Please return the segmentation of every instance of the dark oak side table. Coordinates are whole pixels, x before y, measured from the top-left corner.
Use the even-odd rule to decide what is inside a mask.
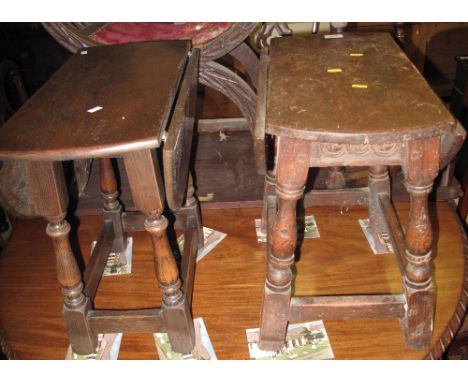
[[[360,34],[346,33],[339,35],[288,37],[272,40],[271,47],[262,51],[259,77],[256,134],[274,135],[276,146],[275,167],[266,178],[263,224],[268,229],[267,270],[260,328],[260,348],[268,350],[279,350],[283,345],[288,321],[303,321],[319,319],[401,318],[407,345],[416,349],[429,346],[432,334],[434,307],[434,295],[432,251],[433,237],[428,210],[428,195],[441,166],[454,156],[455,152],[445,153],[445,142],[463,141],[465,133],[389,34]],[[296,204],[302,196],[310,167],[331,167],[336,166],[369,166],[368,206],[371,234],[379,252],[387,252],[384,237],[389,239],[399,266],[402,279],[402,292],[398,294],[291,297],[297,237]],[[401,228],[390,199],[390,182],[387,166],[402,165],[411,205],[406,231]],[[362,269],[362,276],[366,278],[366,269]]]
[[[58,279],[65,297],[63,312],[72,349],[78,354],[89,354],[95,352],[98,333],[121,332],[168,332],[173,350],[184,353],[190,352],[195,344],[193,323],[190,308],[196,251],[203,238],[198,207],[189,178],[188,161],[192,136],[199,54],[187,41],[164,41],[85,48],[75,54],[51,78],[0,130],[0,161],[20,161],[24,163],[36,213],[48,220],[47,233],[53,241]],[[133,230],[145,230],[151,235],[156,276],[163,295],[161,308],[134,310],[95,310],[92,303],[110,252],[124,253],[127,244],[126,233]],[[62,161],[99,157],[101,177],[100,186],[104,201],[103,214],[103,229],[82,277],[69,241],[70,224],[65,220],[68,203],[68,195],[65,182]],[[116,177],[111,159],[122,156],[135,204],[140,213],[125,214],[119,202]],[[176,218],[176,223],[184,230],[185,238],[180,276],[166,233],[168,222],[163,214],[166,199]],[[166,183],[162,181],[156,149],[162,146]]]

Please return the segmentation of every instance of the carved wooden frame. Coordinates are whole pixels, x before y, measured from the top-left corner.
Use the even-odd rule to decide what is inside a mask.
[[[267,229],[267,270],[260,328],[260,348],[268,350],[277,350],[282,346],[288,321],[303,321],[311,319],[340,319],[396,317],[402,320],[405,337],[409,346],[416,348],[430,346],[434,305],[432,277],[432,232],[428,211],[428,196],[440,165],[440,137],[436,137],[389,144],[341,144],[311,141],[279,136],[276,163],[276,173],[269,174],[266,185],[264,205],[263,227]],[[302,198],[309,167],[326,167],[335,165],[369,165],[369,216],[376,241],[376,232],[385,232],[390,239],[399,267],[403,282],[403,293],[399,294],[366,296],[368,295],[291,297],[293,278],[292,272],[297,231],[295,213],[297,200]],[[411,205],[406,235],[401,228],[391,202],[389,177],[386,167],[391,164],[402,165],[406,176],[406,186],[411,197]],[[271,191],[274,184],[276,188],[276,197]]]
[[[401,319],[408,346],[419,348],[430,346],[434,308],[434,296],[432,280],[432,232],[428,211],[428,196],[439,170],[451,160],[461,145],[467,133],[458,123],[445,132],[427,129],[412,136],[385,133],[368,135],[363,133],[349,134],[316,131],[312,132],[270,124],[267,130],[265,122],[269,58],[265,47],[261,54],[255,135],[261,140],[267,132],[274,136],[276,143],[275,168],[266,175],[261,229],[266,230],[267,244],[267,271],[260,325],[259,348],[267,350],[278,350],[283,346],[288,321],[305,321],[311,319],[337,319],[393,317]],[[369,166],[369,187],[361,190],[348,189],[312,191],[320,205],[335,197],[335,205],[341,202],[363,204],[363,199],[369,206],[370,232],[378,242],[378,233],[384,232],[390,239],[402,276],[403,294],[384,295],[291,297],[293,280],[294,252],[297,240],[296,202],[303,197],[309,167],[341,168],[345,166]],[[401,227],[391,202],[390,181],[387,166],[402,165],[406,190],[411,198],[408,226],[405,234]]]

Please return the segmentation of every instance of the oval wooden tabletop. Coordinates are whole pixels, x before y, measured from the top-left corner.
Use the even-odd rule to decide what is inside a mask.
[[[74,55],[13,115],[0,131],[0,159],[67,160],[103,156],[156,147],[160,145],[160,135],[165,129],[184,69],[190,47],[190,41],[158,41],[85,48]]]
[[[381,143],[381,139],[399,141],[437,136],[455,129],[455,120],[415,67],[388,33],[343,33],[340,38],[326,38],[331,35],[295,36],[272,40],[270,49],[266,114],[266,129],[268,133],[313,140],[334,141],[340,136],[344,143]]]
[[[193,303],[194,317],[203,317],[218,359],[249,359],[245,329],[258,327],[265,270],[265,246],[256,242],[254,219],[260,216],[260,209],[203,210],[204,225],[227,233],[227,237],[197,265]],[[7,249],[0,259],[0,320],[7,340],[20,359],[64,359],[68,343],[61,315],[62,298],[55,275],[52,247],[45,233],[45,225],[41,220],[20,221]],[[413,350],[406,347],[399,319],[377,320],[324,321],[336,359],[421,359],[431,355],[438,357],[450,339],[450,324],[452,332],[457,329],[456,312],[461,313],[461,295],[468,296],[464,282],[466,262],[464,251],[464,241],[459,224],[451,207],[444,203],[431,204],[431,214],[435,236],[435,282],[437,298],[432,349]],[[397,293],[401,291],[400,277],[396,262],[392,255],[373,255],[356,220],[367,216],[366,209],[361,207],[344,208],[316,207],[307,210],[307,214],[315,214],[321,238],[305,240],[301,247],[296,268],[295,295],[366,293]],[[134,256],[132,274],[103,278],[95,302],[96,308],[139,308],[159,306],[161,296],[156,287],[149,237],[143,232],[134,234]],[[157,359],[152,335],[126,333],[123,337],[119,359]],[[96,240],[100,226],[100,217],[82,217],[77,237],[82,246],[83,258],[87,261],[92,240]],[[408,204],[397,204],[396,208],[404,225],[408,211]]]

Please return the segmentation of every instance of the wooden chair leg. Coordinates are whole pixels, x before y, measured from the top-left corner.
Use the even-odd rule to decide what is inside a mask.
[[[118,199],[119,194],[117,187],[117,183],[113,167],[111,158],[99,158],[100,170],[100,184],[101,194],[104,200],[103,211],[103,218],[112,222],[114,237],[112,251],[118,255],[118,260],[121,265],[125,265],[126,263],[125,253],[127,241],[126,233],[123,227],[122,214],[122,207]]]
[[[379,253],[388,253],[389,251],[385,243],[383,236],[387,230],[384,222],[385,220],[384,214],[380,205],[379,199],[379,195],[384,194],[390,196],[390,179],[387,166],[374,166],[369,168],[368,173],[369,197],[368,211],[370,226],[370,231],[374,239],[375,250]]]
[[[48,220],[47,234],[52,240],[56,261],[57,277],[62,289],[64,296],[63,316],[66,324],[70,342],[73,351],[79,354],[90,354],[95,352],[97,347],[97,335],[92,332],[87,319],[87,315],[90,304],[89,298],[83,294],[83,285],[79,268],[73,254],[69,240],[70,224],[65,220],[68,198],[62,165],[55,162],[27,162],[27,175],[33,188],[32,197],[37,213]]]
[[[166,232],[168,224],[167,219],[162,215],[154,214],[156,215],[148,214],[145,223],[145,228],[151,236],[153,247],[155,270],[159,285],[163,292],[162,303],[164,320],[171,344],[172,349],[177,352],[184,353],[189,353],[193,350],[195,343],[195,335],[192,317],[190,311],[190,307],[186,298],[181,288],[181,283],[176,263],[169,244]]]
[[[293,277],[292,268],[294,264],[294,252],[297,240],[296,204],[303,194],[308,173],[310,148],[309,143],[282,138],[278,146],[277,160],[276,191],[278,198],[278,209],[275,223],[271,235],[271,251],[267,255],[267,273],[264,290],[263,304],[261,317],[259,347],[265,350],[280,350],[284,344],[288,321],[291,292],[291,286]]]
[[[91,302],[89,298],[83,294],[83,285],[80,272],[71,248],[68,237],[70,230],[70,226],[66,220],[59,221],[49,221],[46,232],[52,240],[56,257],[57,277],[61,286],[64,297],[63,315],[66,325],[71,346],[74,352],[80,354],[90,354],[95,352],[97,348],[97,334],[93,333],[89,325],[87,314],[91,306]]]
[[[203,227],[201,217],[200,208],[198,200],[195,195],[195,188],[193,184],[193,179],[190,173],[189,175],[186,201],[185,204],[184,209],[187,210],[187,216],[194,220],[196,226],[197,238],[198,243],[197,248],[199,248],[204,245]]]
[[[144,213],[146,217],[144,225],[152,240],[156,276],[163,293],[162,307],[165,324],[173,351],[184,353],[188,353],[192,351],[195,345],[195,333],[189,304],[181,288],[181,282],[178,269],[172,252],[169,245],[166,231],[168,224],[167,220],[162,214],[164,207],[164,190],[156,155],[151,149],[124,154],[124,162],[132,195],[136,208]]]
[[[433,238],[428,206],[428,197],[439,168],[439,141],[437,137],[432,139],[409,142],[406,169],[406,187],[410,195],[410,207],[406,239],[405,268],[404,287],[407,304],[406,312],[403,320],[403,324],[407,343],[410,347],[417,348],[430,346],[432,335],[435,299],[432,278],[432,244]]]

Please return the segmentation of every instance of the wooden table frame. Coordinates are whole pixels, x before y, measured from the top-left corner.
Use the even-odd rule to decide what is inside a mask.
[[[204,241],[198,203],[194,195],[187,156],[180,153],[190,153],[194,118],[199,52],[185,42],[179,42],[174,50],[178,55],[176,59],[183,63],[182,72],[174,75],[181,78],[175,82],[178,92],[173,94],[175,104],[168,129],[164,117],[161,123],[161,137],[150,135],[158,132],[155,121],[148,133],[145,129],[141,141],[129,142],[122,129],[118,131],[120,135],[97,147],[87,141],[83,145],[67,150],[52,142],[52,149],[41,151],[41,146],[33,144],[34,149],[26,148],[16,141],[16,135],[28,119],[27,112],[23,111],[20,121],[12,119],[2,132],[4,146],[0,148],[0,159],[7,161],[23,161],[26,171],[26,177],[31,187],[32,204],[36,215],[44,217],[48,223],[46,231],[53,244],[58,278],[64,297],[63,315],[73,351],[79,354],[90,354],[96,351],[98,334],[120,332],[167,332],[174,352],[190,353],[195,345],[195,333],[190,309],[197,251]],[[98,310],[93,308],[93,302],[110,252],[125,252],[127,241],[127,232],[146,230],[152,239],[156,277],[162,292],[162,307],[136,310]],[[103,200],[103,228],[82,277],[69,240],[70,225],[65,218],[68,207],[68,193],[61,161],[84,158],[99,158],[100,172],[100,187]],[[127,173],[134,202],[139,212],[129,214],[122,212],[112,158],[121,157]],[[180,274],[167,237],[168,221],[164,215],[165,199],[176,218],[176,226],[184,231],[184,244]],[[88,67],[102,67],[102,60],[82,66],[82,60],[90,56],[100,57],[99,48],[85,50],[86,56],[78,54],[71,59],[71,67],[85,72]],[[166,141],[163,148],[164,169],[168,179],[163,183],[155,149],[162,140]],[[152,51],[151,45],[143,45],[129,52],[144,52],[141,57]],[[41,103],[37,97],[34,106],[27,102],[24,109],[31,111]],[[54,97],[53,84],[43,94]],[[55,119],[52,130],[61,125]],[[58,75],[70,75],[66,69]],[[179,57],[184,51],[188,56]],[[63,84],[55,77],[55,83]],[[141,120],[130,123],[138,124]]]
[[[393,317],[402,318],[408,345],[414,347],[424,347],[430,345],[433,311],[434,307],[431,268],[432,230],[428,217],[427,195],[431,191],[433,179],[437,176],[439,167],[439,145],[438,138],[418,141],[391,148],[392,154],[382,146],[371,146],[372,153],[360,158],[356,154],[362,147],[350,145],[348,152],[338,159],[328,149],[327,144],[281,137],[278,140],[277,165],[275,181],[276,197],[270,193],[273,187],[271,177],[267,197],[267,222],[271,222],[268,228],[269,235],[268,250],[268,267],[261,322],[260,346],[266,349],[277,349],[282,346],[288,321],[306,321],[314,319],[339,319]],[[295,215],[297,201],[302,197],[309,167],[348,164],[362,165],[364,160],[369,166],[369,217],[375,241],[379,243],[379,235],[384,232],[389,234],[404,282],[404,294],[378,295],[291,297],[292,269],[294,265],[294,251],[296,244],[297,227]],[[390,183],[387,167],[382,163],[403,165],[407,173],[407,189],[411,196],[412,207],[406,237],[400,226],[391,202],[390,193]]]
[[[73,351],[79,354],[90,354],[96,350],[98,333],[123,332],[167,332],[174,350],[183,353],[191,352],[195,344],[194,330],[190,309],[193,285],[195,260],[200,241],[201,228],[197,202],[193,195],[193,187],[189,187],[186,205],[174,212],[178,220],[178,226],[185,231],[185,243],[183,253],[182,273],[180,277],[166,234],[168,222],[163,214],[164,190],[153,152],[146,150],[124,154],[124,160],[136,204],[142,213],[124,214],[118,199],[117,185],[110,158],[100,158],[101,174],[101,190],[104,201],[103,214],[103,228],[82,278],[68,239],[71,225],[65,220],[68,201],[63,172],[60,162],[28,162],[27,168],[29,176],[34,185],[33,200],[37,213],[46,218],[48,223],[46,232],[53,242],[56,259],[57,275],[64,297],[63,315]],[[156,276],[163,293],[162,307],[137,310],[96,310],[91,307],[110,252],[125,252],[127,233],[144,229],[149,233],[153,242]]]
[[[276,145],[275,167],[266,175],[262,222],[262,228],[267,234],[267,271],[260,325],[259,347],[266,350],[280,350],[284,343],[288,321],[305,321],[319,319],[392,318],[402,318],[403,330],[408,346],[415,348],[427,347],[431,343],[434,306],[434,296],[432,278],[432,236],[431,223],[428,217],[428,195],[439,172],[453,157],[460,147],[466,134],[460,123],[450,133],[438,135],[431,132],[412,138],[401,139],[391,134],[376,135],[372,137],[357,133],[350,138],[337,132],[333,133],[309,131],[279,126],[277,120],[267,125],[267,105],[270,58],[267,47],[262,52],[260,66],[255,137],[262,143],[266,134],[274,135]],[[291,297],[295,257],[294,253],[297,241],[296,204],[303,195],[310,167],[337,167],[342,166],[369,166],[369,188],[359,189],[314,191],[320,205],[333,198],[336,204],[341,202],[363,204],[363,200],[368,203],[371,232],[375,242],[384,245],[379,238],[383,233],[389,237],[398,263],[403,283],[403,292],[399,294],[333,296]],[[411,205],[408,226],[405,232],[401,227],[392,205],[390,191],[390,180],[387,167],[393,165],[402,166]]]

